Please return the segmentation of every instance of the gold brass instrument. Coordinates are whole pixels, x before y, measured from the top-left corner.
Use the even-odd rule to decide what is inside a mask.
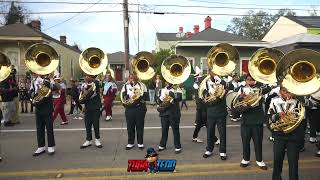
[[[308,49],[301,48],[290,52],[283,57],[277,67],[276,73],[277,79],[289,92],[293,94],[302,96],[304,95],[308,95],[312,94],[316,92],[320,89],[320,53],[316,51]]]
[[[8,78],[11,73],[12,70],[11,65],[10,59],[4,54],[0,52],[0,82],[1,82],[6,79]],[[0,93],[0,101],[2,101],[2,98]],[[1,116],[2,114],[1,110],[0,108]]]
[[[239,61],[240,58],[239,53],[236,48],[229,44],[225,43],[221,43],[210,49],[207,55],[208,70],[210,68],[212,72],[217,75],[221,76],[225,76],[229,75],[235,70],[236,66],[236,65]]]
[[[91,75],[97,75],[101,73],[107,69],[108,65],[108,61],[107,54],[104,53],[101,49],[93,47],[89,47],[91,48],[88,48],[82,52],[79,58],[79,63],[80,67],[86,74]],[[92,83],[87,84],[86,88],[81,90],[79,97],[79,101],[82,105],[83,104],[89,100],[92,96],[96,90],[96,87],[94,82],[90,82]]]
[[[297,128],[301,123],[304,118],[305,114],[305,107],[300,103],[298,107],[293,109],[292,111],[286,111],[280,119],[279,121],[273,122],[270,119],[269,121],[269,125],[271,130],[275,132],[282,132],[286,134],[291,132]]]
[[[281,82],[282,86],[294,95],[301,96],[309,95],[319,91],[320,85],[320,80],[319,76],[320,70],[320,65],[319,61],[320,57],[320,53],[309,49],[302,48],[290,52],[283,57],[277,66],[276,73],[277,82]],[[300,125],[304,118],[305,114],[305,108],[300,102],[298,107],[292,110],[286,110],[277,122],[273,122],[269,118],[269,126],[272,131],[277,132],[289,133],[296,129]]]
[[[31,70],[34,73],[40,75],[48,75],[51,73],[58,67],[59,63],[59,58],[57,52],[54,50],[55,49],[47,44],[40,43],[36,43],[38,44],[31,45],[27,50],[25,54],[25,61],[26,65],[30,71]],[[36,104],[40,104],[43,100],[45,98],[51,96],[51,89],[43,84],[39,84],[38,92],[35,92],[35,96],[31,99],[31,102],[36,105]]]
[[[190,63],[184,56],[178,55],[171,55],[164,60],[161,66],[161,72],[163,77],[167,82],[176,86],[182,83],[188,79],[191,73],[191,67]],[[160,109],[164,109],[168,107],[172,104],[174,98],[168,95],[170,94],[166,94],[158,108],[161,111]],[[175,91],[179,89],[175,86]]]
[[[144,93],[147,88],[146,88],[145,84],[140,81],[143,80],[148,80],[152,78],[155,75],[156,71],[156,64],[154,55],[150,52],[142,51],[143,52],[139,52],[132,58],[131,62],[131,66],[132,72],[136,75],[139,80],[138,83],[140,86],[140,88],[134,88],[133,91],[133,95],[132,97],[128,97],[124,96],[123,92],[126,92],[125,88],[126,84],[123,86],[120,95],[120,99],[123,105],[129,107],[139,102]]]
[[[161,66],[161,72],[163,77],[168,83],[177,85],[182,83],[188,79],[191,73],[191,66],[189,62],[184,56],[178,55],[171,55],[164,60]]]
[[[277,83],[276,75],[276,71],[277,65],[283,56],[282,52],[276,49],[270,48],[263,48],[255,52],[251,57],[248,65],[248,69],[250,74],[254,80],[262,83],[267,84],[273,85]],[[250,108],[258,106],[262,97],[260,89],[254,89],[253,92],[246,95],[242,95],[238,94],[231,102],[231,110],[238,112],[243,112]]]
[[[229,44],[225,43],[221,43],[210,49],[207,55],[207,57],[208,69],[212,71],[214,74],[221,76],[226,76],[231,74],[235,69],[238,62],[240,58],[239,53],[236,48]],[[208,75],[201,83],[198,91],[198,95],[200,99],[202,99],[205,104],[210,104],[214,103],[225,95],[226,91],[224,86],[220,84],[215,84],[214,91],[209,93],[205,96],[203,92],[206,90],[206,82],[210,79],[210,75]]]
[[[12,70],[11,67],[11,63],[9,58],[4,54],[0,52],[0,82],[8,78]]]

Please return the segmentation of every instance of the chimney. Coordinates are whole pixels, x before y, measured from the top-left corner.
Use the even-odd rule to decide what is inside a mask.
[[[41,24],[40,20],[32,20],[30,24],[32,28],[36,30],[41,31]]]
[[[200,33],[199,32],[199,25],[194,25],[193,31],[194,29],[194,34]]]
[[[194,34],[191,32],[187,32],[186,35],[187,38],[189,38]]]
[[[182,33],[183,31],[183,27],[179,27],[179,33]]]
[[[62,35],[64,36],[60,36],[60,42],[66,44],[67,43],[66,38],[66,36]]]
[[[211,20],[212,20],[210,16],[207,16],[204,21],[205,23],[205,29],[211,28]]]

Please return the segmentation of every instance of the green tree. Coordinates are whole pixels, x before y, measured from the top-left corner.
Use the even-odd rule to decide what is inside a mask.
[[[231,32],[235,34],[247,37],[253,39],[261,40],[264,36],[269,30],[273,24],[275,22],[276,22],[279,17],[284,16],[293,16],[297,14],[289,9],[280,9],[277,13],[273,15],[261,10],[256,13],[257,12],[251,11],[253,10],[248,11],[246,16],[240,18],[236,17],[231,20],[231,25],[228,25],[226,31]]]
[[[11,2],[11,5],[8,14],[6,14],[4,18],[5,22],[5,25],[13,24],[17,22],[25,23],[24,22],[26,21],[27,17],[26,13],[25,15],[26,10],[21,6],[18,4],[13,3],[15,2]]]
[[[157,67],[156,74],[159,75],[157,74],[161,75],[161,65],[164,60],[171,55],[174,54],[172,50],[170,49],[161,49],[160,51],[155,54],[156,64],[157,62]]]

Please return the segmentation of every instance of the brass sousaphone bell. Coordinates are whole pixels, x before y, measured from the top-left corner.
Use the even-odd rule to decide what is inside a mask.
[[[156,71],[156,63],[154,55],[152,53],[144,51],[140,52],[138,52],[133,58],[131,61],[131,64],[132,72],[136,74],[139,80],[148,80],[152,78],[155,75]]]
[[[104,72],[107,68],[108,64],[108,60],[107,55],[101,49],[93,47],[89,47],[91,48],[88,48],[82,52],[79,58],[79,63],[80,67],[86,74],[91,75],[97,75]],[[79,97],[79,102],[82,104],[86,103],[88,99],[89,100],[96,90],[96,87],[94,82],[93,82],[89,84],[88,85],[87,89],[82,90]]]
[[[41,43],[37,43],[35,44],[30,46],[27,50],[25,54],[25,61],[26,65],[30,71],[31,70],[34,73],[40,75],[48,75],[54,71],[58,67],[59,63],[59,57],[57,53],[54,48],[47,44]],[[49,97],[51,94],[51,89],[48,87],[44,85],[40,85],[40,87],[36,93],[36,96],[30,101],[34,104],[40,104],[45,97]]]
[[[276,70],[276,75],[278,82],[282,82],[282,86],[286,88],[290,93],[301,96],[308,95],[312,94],[316,92],[320,89],[320,53],[314,50],[301,48],[290,52],[283,57],[279,63]]]
[[[156,64],[154,55],[150,52],[142,51],[143,52],[139,52],[132,58],[131,63],[131,68],[132,72],[136,75],[139,80],[148,80],[152,78],[155,75],[156,71]],[[139,81],[140,87],[133,90],[134,94],[131,98],[125,99],[127,98],[123,97],[123,93],[125,90],[125,84],[122,88],[120,95],[120,99],[123,105],[127,106],[131,106],[135,104],[140,98],[143,94],[146,89],[146,85]]]
[[[240,58],[239,53],[236,48],[229,44],[225,43],[221,43],[210,49],[207,55],[208,70],[209,69],[210,70],[215,74],[221,76],[225,76],[229,75],[235,70],[236,66],[236,65],[239,61]],[[223,85],[217,85],[214,92],[206,97],[205,98],[203,93],[206,88],[206,83],[210,78],[209,72],[208,75],[201,83],[199,88],[198,93],[199,98],[203,100],[206,104],[214,103],[217,99],[219,97],[223,97],[225,93],[225,91]]]
[[[191,73],[191,67],[190,63],[184,56],[178,55],[171,55],[164,60],[161,66],[161,72],[163,77],[168,83],[177,85],[182,83],[188,79]]]
[[[59,57],[57,53],[54,49],[54,48],[47,44],[39,43],[38,43],[29,47],[26,52],[25,57],[25,61],[27,68],[33,72],[33,73],[41,75],[47,75],[53,72],[59,65]]]
[[[8,78],[12,70],[11,65],[11,63],[8,57],[4,54],[0,52],[0,82]]]
[[[91,47],[92,48],[88,48],[82,52],[79,58],[79,63],[80,67],[86,74],[91,75],[97,75],[101,73],[107,68],[108,64],[108,58],[106,54],[100,49],[99,48]]]

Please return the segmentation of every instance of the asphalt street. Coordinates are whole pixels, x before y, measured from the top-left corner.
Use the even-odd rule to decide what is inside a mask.
[[[59,117],[54,123],[56,144],[56,151],[55,155],[51,156],[44,154],[38,157],[33,157],[32,155],[37,146],[36,142],[35,119],[34,114],[21,114],[20,118],[21,124],[11,127],[2,127],[0,139],[1,145],[1,153],[3,160],[0,164],[0,179],[54,179],[58,177],[62,179],[166,179],[203,179],[238,180],[251,179],[270,180],[272,173],[272,152],[273,144],[268,139],[270,132],[266,127],[264,130],[263,153],[264,160],[268,166],[268,171],[261,170],[256,166],[253,146],[251,142],[251,165],[246,168],[241,168],[239,164],[242,158],[242,151],[240,133],[240,123],[227,120],[227,149],[228,161],[222,161],[219,156],[218,149],[215,147],[213,156],[205,159],[202,156],[205,151],[206,143],[196,143],[192,142],[192,136],[194,128],[195,108],[191,106],[189,110],[183,110],[180,124],[181,140],[183,150],[181,154],[175,155],[174,150],[172,133],[170,129],[167,150],[160,152],[160,159],[177,159],[176,172],[168,173],[149,174],[144,172],[136,173],[129,173],[126,171],[129,159],[143,159],[146,152],[147,147],[154,147],[156,151],[161,137],[160,119],[157,112],[154,107],[149,106],[145,121],[144,143],[145,149],[141,150],[136,147],[130,151],[124,150],[127,143],[127,133],[123,107],[119,106],[115,106],[113,120],[108,122],[104,121],[105,117],[104,114],[100,120],[102,149],[99,149],[94,146],[84,149],[79,148],[85,139],[84,121],[79,119],[74,119],[75,115],[67,116],[71,123],[64,126],[60,125],[61,121]],[[320,180],[320,158],[315,158],[316,147],[312,144],[306,141],[305,146],[307,151],[300,153],[299,171],[300,179],[305,180]],[[200,130],[199,139],[206,140],[206,127]],[[288,180],[288,166],[286,160],[284,166],[283,178]]]

